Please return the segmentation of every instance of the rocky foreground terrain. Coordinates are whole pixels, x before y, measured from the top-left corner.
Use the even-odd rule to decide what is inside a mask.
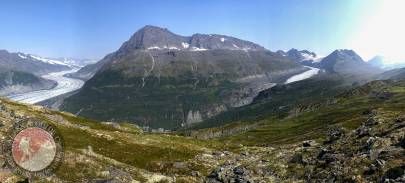
[[[255,128],[227,137],[202,140],[171,134],[156,134],[144,133],[134,124],[98,122],[77,117],[68,113],[57,112],[36,106],[29,106],[3,100],[0,105],[1,135],[3,140],[7,131],[16,120],[27,118],[41,119],[57,128],[65,142],[63,162],[55,173],[41,182],[208,182],[212,183],[227,182],[394,182],[405,182],[405,115],[404,110],[405,82],[376,81],[340,95],[331,106],[280,119],[277,123],[260,121]],[[3,165],[0,174],[0,182],[13,182],[24,181],[23,177],[12,174],[10,169]],[[351,112],[345,111],[346,105],[351,106]],[[315,129],[310,123],[317,124]],[[327,113],[326,117],[319,113]],[[4,157],[0,163],[4,164]]]

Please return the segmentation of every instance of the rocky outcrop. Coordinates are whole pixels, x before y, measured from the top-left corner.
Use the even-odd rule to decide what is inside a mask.
[[[199,111],[194,111],[190,110],[188,113],[186,120],[187,124],[190,125],[194,124],[195,123],[201,122],[203,120],[201,115]]]
[[[402,115],[395,117],[398,113],[395,114],[378,111],[374,111],[366,114],[370,117],[362,123],[362,125],[355,130],[350,130],[340,126],[331,126],[327,131],[325,140],[314,140],[277,147],[243,147],[240,154],[230,154],[225,152],[217,153],[219,161],[226,162],[212,168],[210,173],[206,176],[206,182],[220,183],[231,182],[326,182],[386,182],[399,183],[405,181],[405,149],[403,145],[405,136],[405,121]]]

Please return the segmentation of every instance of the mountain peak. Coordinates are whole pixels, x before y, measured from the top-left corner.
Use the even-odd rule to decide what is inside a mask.
[[[294,48],[290,49],[287,53],[289,55],[306,55],[312,57],[317,57],[317,55],[313,52],[306,50],[300,50]]]
[[[353,61],[364,62],[364,61],[354,50],[346,49],[337,49],[328,56],[339,57],[341,61],[342,60],[349,60]]]
[[[163,34],[161,33],[166,34],[174,34],[172,33],[166,28],[159,27],[157,26],[147,25],[143,27],[136,32],[135,33],[134,35],[139,34],[143,34],[144,36],[148,34],[156,34],[158,33]]]
[[[261,46],[251,42],[242,40],[232,37],[224,35],[214,34],[202,34],[198,33],[188,37],[175,34],[170,31],[166,28],[156,27],[158,26],[147,25],[137,31],[128,41],[124,43],[120,50],[127,50],[127,51],[139,49],[148,50],[175,50],[198,51],[203,51],[217,49],[239,50],[250,51],[255,51],[260,50],[262,51],[267,50]]]
[[[169,29],[165,28],[164,28],[152,25],[145,25],[144,27],[139,30],[166,30],[166,31]]]

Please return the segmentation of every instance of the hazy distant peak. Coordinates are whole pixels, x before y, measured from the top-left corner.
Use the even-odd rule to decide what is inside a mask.
[[[342,59],[340,60],[349,60],[353,61],[364,62],[364,61],[355,51],[347,49],[337,49],[328,56],[339,57]]]

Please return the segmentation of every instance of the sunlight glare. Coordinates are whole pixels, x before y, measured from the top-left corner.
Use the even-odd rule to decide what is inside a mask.
[[[380,0],[378,6],[378,10],[365,20],[358,33],[353,38],[349,46],[359,52],[364,58],[366,60],[370,59],[378,54],[384,56],[387,63],[394,63],[405,62],[405,0]]]

